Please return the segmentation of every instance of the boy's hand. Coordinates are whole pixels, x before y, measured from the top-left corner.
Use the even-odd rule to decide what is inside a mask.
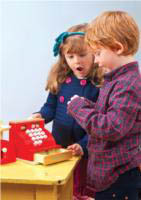
[[[84,99],[84,98],[77,95],[75,95],[71,97],[70,100],[70,101],[69,100],[67,104],[69,105],[69,103],[76,98],[79,97],[83,99]]]
[[[82,156],[84,153],[82,148],[79,144],[75,143],[76,144],[73,144],[67,147],[67,149],[72,151],[72,155],[77,156]]]
[[[39,113],[34,113],[36,114],[32,114],[29,118],[28,116],[28,120],[30,120],[38,118],[42,118],[41,114]]]

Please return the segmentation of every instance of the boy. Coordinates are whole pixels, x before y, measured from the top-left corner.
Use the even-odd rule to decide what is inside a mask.
[[[140,173],[138,167],[141,162],[141,92],[141,77],[138,64],[134,59],[134,55],[137,51],[139,46],[139,29],[134,19],[125,12],[119,11],[107,11],[91,22],[86,34],[86,40],[94,52],[95,57],[95,61],[98,65],[108,71],[105,75],[105,80],[100,92],[99,97],[96,103],[91,102],[90,100],[76,96],[72,97],[70,102],[68,104],[68,113],[86,130],[89,135],[89,142],[88,147],[89,153],[88,176],[88,183],[96,190],[96,200],[110,200],[114,199],[119,200],[137,200],[138,198],[137,186],[140,180]],[[69,149],[73,149],[70,145]]]

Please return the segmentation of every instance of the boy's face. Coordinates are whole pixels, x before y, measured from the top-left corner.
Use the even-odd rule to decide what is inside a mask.
[[[100,46],[99,48],[98,46],[98,48],[94,50],[95,62],[96,63],[100,66],[98,67],[101,67],[107,70],[107,71],[111,71],[116,68],[120,66],[120,56],[115,52],[117,51],[112,51],[111,49]]]

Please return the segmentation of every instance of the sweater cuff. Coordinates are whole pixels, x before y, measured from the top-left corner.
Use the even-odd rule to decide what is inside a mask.
[[[76,113],[80,108],[82,103],[81,104],[81,100],[82,102],[85,100],[80,97],[77,97],[73,99],[68,105],[67,110],[68,114]]]

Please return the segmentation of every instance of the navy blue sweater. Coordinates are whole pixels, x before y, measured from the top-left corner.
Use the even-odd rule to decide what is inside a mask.
[[[43,106],[39,112],[45,120],[46,124],[47,123],[53,120],[53,122],[52,133],[56,141],[56,143],[62,145],[62,147],[66,147],[74,143],[79,143],[83,149],[85,153],[87,152],[86,147],[88,139],[88,136],[84,129],[81,128],[75,120],[71,116],[67,114],[67,103],[70,99],[72,96],[77,95],[88,98],[90,100],[96,102],[99,92],[99,88],[95,87],[90,81],[89,79],[80,79],[76,78],[73,74],[66,79],[66,80],[61,86],[59,91],[57,95],[54,95],[50,93],[49,94],[46,102]]]

